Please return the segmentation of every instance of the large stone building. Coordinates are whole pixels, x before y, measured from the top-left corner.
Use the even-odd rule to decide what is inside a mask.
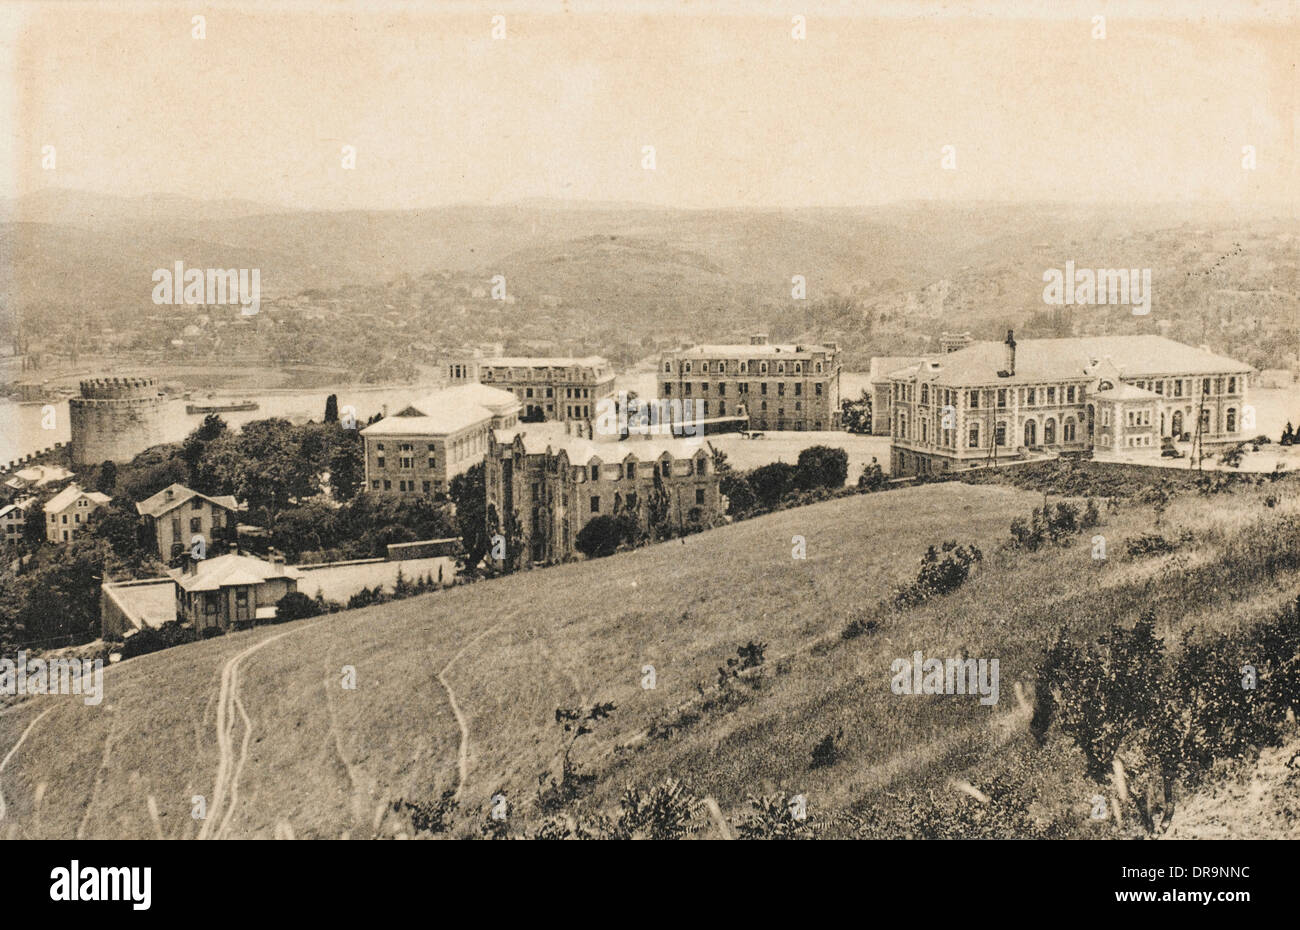
[[[128,462],[145,449],[162,442],[163,399],[154,378],[130,377],[90,379],[80,382],[81,396],[69,399],[70,443],[73,467],[96,465],[109,460],[119,463]]]
[[[160,559],[168,561],[192,549],[196,537],[202,539],[204,553],[237,541],[239,507],[234,497],[228,495],[211,497],[175,483],[144,500],[136,503],[136,508],[151,530]]]
[[[520,404],[513,393],[474,382],[435,392],[363,429],[366,488],[375,492],[391,492],[412,496],[446,493],[451,479],[482,461],[492,442],[491,430],[509,428],[517,423]]]
[[[1200,440],[1206,446],[1240,441],[1254,423],[1246,401],[1251,366],[1156,335],[1016,340],[1010,331],[1003,342],[981,342],[948,354],[931,357],[890,374],[891,471],[896,475],[932,474],[994,462],[1059,453],[1159,449],[1165,436],[1178,443],[1194,440],[1200,420]]]
[[[789,344],[769,344],[766,334],[754,334],[749,344],[699,345],[662,353],[657,378],[657,395],[660,400],[704,401],[703,414],[706,418],[728,417],[743,404],[752,428],[771,430],[832,430],[840,427],[840,355],[837,345]]]
[[[664,523],[673,528],[712,526],[722,512],[721,495],[709,452],[698,440],[646,437],[622,441],[594,441],[582,424],[521,424],[519,428],[497,430],[484,467],[490,532],[505,533],[508,514],[516,515],[527,564],[559,561],[574,555],[577,535],[595,515],[635,514],[644,528],[649,526],[653,507],[659,505]]]
[[[478,360],[478,378],[483,384],[512,391],[523,406],[522,417],[528,420],[591,420],[596,414],[596,404],[602,399],[613,395],[615,375],[608,362],[598,355],[579,358],[553,357],[506,357]]]

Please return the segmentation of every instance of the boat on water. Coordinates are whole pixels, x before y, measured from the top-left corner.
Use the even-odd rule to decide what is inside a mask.
[[[259,403],[250,400],[241,402],[204,404],[186,404],[186,414],[203,414],[227,412],[256,411],[259,407]]]

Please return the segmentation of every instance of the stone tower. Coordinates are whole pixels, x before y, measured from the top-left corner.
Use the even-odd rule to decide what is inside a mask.
[[[81,396],[69,399],[71,460],[74,466],[97,465],[106,460],[126,462],[145,449],[162,441],[162,419],[164,399],[159,395],[155,378],[99,378],[80,381]]]

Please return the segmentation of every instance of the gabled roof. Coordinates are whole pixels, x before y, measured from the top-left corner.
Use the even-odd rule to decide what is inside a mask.
[[[1149,377],[1174,377],[1201,374],[1245,374],[1253,370],[1248,364],[1157,335],[1143,335],[1019,340],[1016,344],[1014,376],[999,377],[998,372],[1004,368],[1004,343],[995,341],[979,342],[957,351],[933,357],[939,366],[932,379],[935,383],[955,386],[978,385],[1032,384],[1056,380],[1087,379],[1098,364],[1110,361],[1125,379]],[[929,378],[931,373],[924,364],[918,371]]]
[[[197,496],[215,505],[231,511],[238,511],[239,507],[235,498],[231,495],[213,496],[205,495],[177,483],[173,484],[135,505],[139,514],[157,518]]]
[[[28,497],[13,502],[0,508],[0,518],[14,511],[23,512],[37,499],[33,497]]]
[[[489,419],[516,411],[521,407],[518,398],[511,392],[478,383],[470,383],[435,392],[412,403],[400,411],[364,428],[361,435],[395,435],[450,435]]]
[[[542,455],[549,449],[552,454],[565,453],[572,464],[588,464],[594,457],[607,464],[622,463],[631,457],[642,462],[660,459],[665,453],[675,459],[693,458],[701,451],[708,454],[702,441],[668,436],[632,436],[624,441],[609,440],[595,441],[582,437],[567,435],[562,424],[550,422],[521,425],[516,428],[493,431],[497,443],[512,443],[518,436],[527,455]]]
[[[280,566],[258,558],[234,553],[198,561],[194,573],[187,573],[182,569],[169,570],[168,575],[183,589],[190,592],[218,590],[222,587],[256,585],[273,578],[284,577],[295,579],[301,578],[302,574],[298,569],[287,566]]]
[[[66,509],[83,496],[98,504],[107,504],[113,499],[107,495],[96,491],[85,491],[78,486],[74,484],[65,488],[47,502],[44,506],[45,513],[58,513]]]

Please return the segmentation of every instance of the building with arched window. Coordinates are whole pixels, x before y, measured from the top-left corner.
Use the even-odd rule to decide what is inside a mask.
[[[938,473],[1002,461],[1064,454],[1161,448],[1162,442],[1187,443],[1196,439],[1197,421],[1204,446],[1238,443],[1255,424],[1246,396],[1253,369],[1244,363],[1155,335],[1028,340],[1017,342],[1010,332],[1002,342],[981,342],[944,354],[922,358],[889,373],[880,399],[888,403],[885,422],[891,433],[891,464],[895,475]]]
[[[632,438],[626,441],[596,440],[583,424],[554,424],[544,423],[494,430],[492,446],[485,461],[485,490],[490,533],[505,533],[503,528],[512,514],[526,552],[525,565],[562,561],[574,555],[577,535],[593,517],[630,515],[646,533],[655,523],[675,531],[713,526],[725,510],[708,448],[698,440],[654,437]]]

